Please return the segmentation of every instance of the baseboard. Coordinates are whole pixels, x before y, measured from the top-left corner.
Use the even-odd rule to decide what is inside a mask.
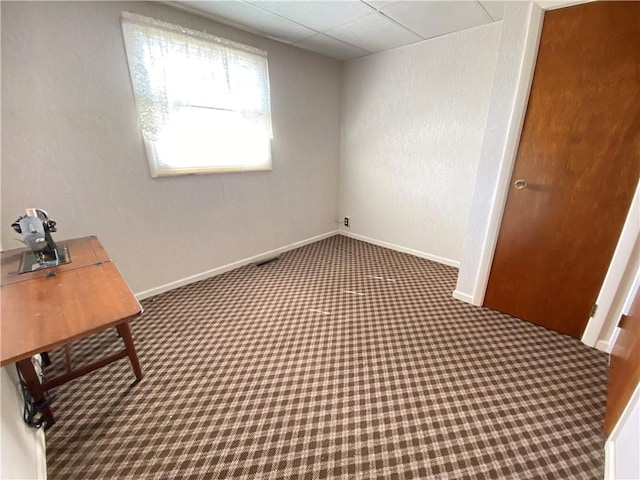
[[[250,264],[255,263],[294,249],[334,236],[340,232],[336,230],[300,241],[247,258],[212,269],[187,277],[147,290],[134,294],[139,301],[174,289],[185,285],[199,281],[225,273]]]
[[[599,340],[596,344],[595,348],[598,350],[599,350],[606,353],[610,353],[609,348],[609,342],[603,340]]]
[[[619,334],[620,334],[620,328],[616,327],[608,340],[604,339],[598,340],[595,345],[589,344],[585,342],[583,337],[582,341],[589,346],[594,347],[598,350],[610,354],[612,351]]]
[[[605,453],[605,469],[604,480],[615,480],[615,448],[614,441],[608,440],[605,443],[604,451]]]
[[[461,262],[450,259],[408,248],[397,245],[387,242],[370,238],[365,236],[352,233],[345,230],[339,230],[338,233],[347,237],[373,244],[379,246],[411,255],[429,260],[442,264],[454,267],[459,268]]]
[[[452,296],[454,298],[470,304],[473,304],[473,296],[462,292],[461,292],[457,289],[453,291]]]

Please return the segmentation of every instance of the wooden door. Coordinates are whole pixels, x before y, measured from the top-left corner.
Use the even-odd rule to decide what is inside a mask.
[[[604,428],[605,435],[609,436],[640,380],[640,289],[636,295],[630,310],[628,314],[623,316],[619,324],[620,332],[613,349],[610,360],[606,410]]]
[[[640,172],[640,2],[596,2],[546,12],[529,102],[484,302],[486,306],[578,338],[582,335],[609,265],[630,205]]]

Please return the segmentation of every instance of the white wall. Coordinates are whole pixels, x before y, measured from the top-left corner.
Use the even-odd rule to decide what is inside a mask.
[[[542,21],[542,9],[535,4],[528,2],[507,2],[504,13],[503,26],[491,99],[473,197],[457,284],[455,297],[477,305],[482,304],[498,234],[508,187],[528,99]]]
[[[640,478],[640,384],[635,390],[612,432],[605,444],[605,480],[636,480]]]
[[[8,480],[13,479],[41,479],[46,478],[46,462],[44,433],[42,429],[37,430],[27,427],[22,418],[23,399],[20,390],[15,367],[11,365],[1,369],[0,403],[1,407],[0,454],[0,478]]]
[[[141,2],[2,2],[2,215],[1,230],[4,249],[19,247],[9,224],[28,207],[43,207],[58,224],[57,240],[96,233],[135,292],[146,291],[174,281],[335,230],[338,182],[341,66],[337,61],[228,27],[164,5]],[[273,127],[273,172],[151,179],[137,122],[120,25],[120,11],[136,12],[246,43],[268,51],[271,83]]]
[[[46,446],[44,433],[43,429],[35,430],[27,427],[22,420],[23,399],[19,385],[18,376],[14,365],[0,368],[0,479],[47,479],[46,462]],[[0,239],[0,251],[4,250]],[[1,194],[1,180],[0,182],[0,196]]]
[[[460,261],[490,98],[502,23],[496,23],[455,33],[348,62],[344,65],[342,100],[340,187],[339,217],[350,216],[352,226],[341,230],[352,235],[454,265]]]
[[[24,424],[22,417],[23,398],[19,387],[18,376],[14,366],[10,365],[0,369],[0,479],[46,479],[46,448],[44,431],[31,429]],[[0,252],[3,248],[1,240],[0,242]]]

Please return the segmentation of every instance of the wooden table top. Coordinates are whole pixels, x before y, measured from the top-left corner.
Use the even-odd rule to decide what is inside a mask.
[[[115,266],[109,259],[96,237],[85,237],[61,242],[67,243],[71,257],[71,263],[61,266],[18,275],[17,270],[22,249],[13,250],[2,253],[2,285],[0,289],[1,315],[1,366],[12,363],[40,352],[52,349],[136,317],[142,312],[142,308]],[[54,272],[55,276],[47,276],[47,272]]]

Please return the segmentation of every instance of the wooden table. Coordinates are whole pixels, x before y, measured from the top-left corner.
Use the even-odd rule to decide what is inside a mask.
[[[25,248],[1,252],[1,363],[1,367],[15,362],[36,404],[42,404],[45,399],[45,392],[85,374],[128,356],[137,380],[143,379],[129,327],[129,321],[141,314],[142,308],[96,237],[91,236],[59,242],[67,244],[72,263],[22,274],[17,273],[21,255]],[[39,379],[31,359],[33,355],[53,349],[112,327],[116,327],[124,343],[123,350],[43,383]],[[56,422],[48,405],[40,409],[46,429]]]

